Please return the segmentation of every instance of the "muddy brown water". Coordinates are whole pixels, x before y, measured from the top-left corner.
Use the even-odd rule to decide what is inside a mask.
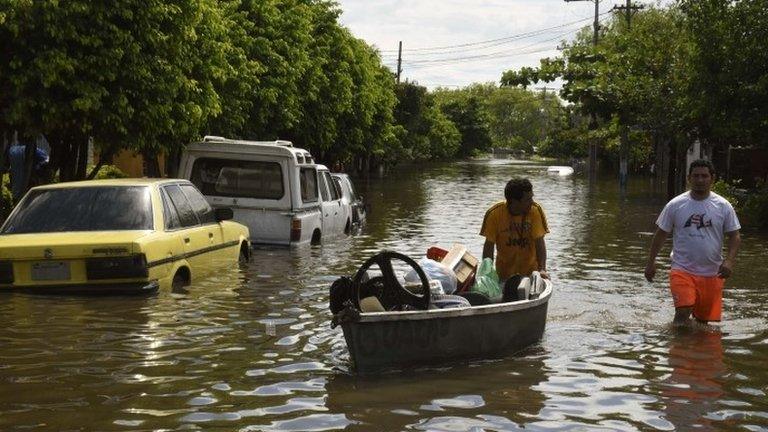
[[[191,286],[185,293],[162,292],[150,298],[46,296],[0,292],[0,430],[111,431],[189,430],[253,431],[410,430],[453,431],[567,430],[768,430],[768,344],[767,235],[746,230],[734,275],[726,284],[723,323],[717,328],[683,332],[671,330],[672,303],[663,277],[651,285],[641,275],[654,218],[665,201],[646,178],[631,179],[625,193],[611,177],[590,185],[580,176],[558,177],[545,174],[546,167],[507,159],[400,169],[395,175],[356,183],[373,207],[367,225],[360,234],[321,246],[292,249],[258,247],[248,269],[226,271]],[[327,286],[339,276],[351,274],[364,260],[385,247],[419,258],[429,245],[465,244],[479,257],[483,242],[477,233],[486,207],[502,198],[503,185],[512,174],[530,176],[536,197],[547,213],[551,231],[547,239],[550,268],[555,286],[544,337],[539,344],[500,360],[467,362],[360,377],[352,371],[341,330],[329,327]]]

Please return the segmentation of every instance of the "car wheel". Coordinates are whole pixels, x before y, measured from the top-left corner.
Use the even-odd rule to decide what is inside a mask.
[[[180,292],[185,291],[184,288],[188,283],[181,271],[178,271],[173,278],[171,287],[173,292]]]
[[[311,243],[313,245],[317,245],[321,243],[321,233],[320,231],[316,229],[313,233],[310,244]]]
[[[247,245],[242,245],[240,249],[238,261],[239,265],[243,266],[247,265],[250,260],[250,255],[247,249]]]

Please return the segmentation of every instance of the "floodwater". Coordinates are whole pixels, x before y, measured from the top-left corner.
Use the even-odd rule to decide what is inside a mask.
[[[243,431],[365,431],[654,430],[768,430],[768,303],[766,251],[768,236],[746,230],[734,275],[726,284],[723,322],[721,326],[680,332],[669,327],[673,310],[663,271],[655,284],[645,282],[642,272],[655,216],[666,201],[647,178],[631,179],[627,191],[621,193],[614,178],[601,180],[591,186],[581,177],[548,177],[544,167],[510,160],[494,160],[403,169],[383,179],[357,182],[372,207],[368,225],[357,235],[318,247],[257,249],[248,269],[228,271],[192,285],[186,293],[162,292],[150,298],[43,296],[0,292],[0,431],[109,431],[192,430]],[[547,211],[551,232],[547,238],[550,269],[555,287],[544,336],[539,344],[500,360],[467,362],[358,377],[351,369],[341,328],[329,328],[328,287],[338,276],[351,274],[367,258],[385,247],[418,258],[431,245],[465,244],[480,257],[483,239],[477,234],[486,207],[501,198],[505,181],[514,174],[531,177],[536,199]]]

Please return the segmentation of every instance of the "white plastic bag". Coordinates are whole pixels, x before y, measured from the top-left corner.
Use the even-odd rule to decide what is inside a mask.
[[[458,281],[454,272],[438,262],[428,258],[424,257],[418,263],[421,267],[429,280],[437,280],[441,282],[443,291],[447,294],[453,294],[456,290]],[[418,274],[413,268],[405,276],[406,282],[420,282]]]

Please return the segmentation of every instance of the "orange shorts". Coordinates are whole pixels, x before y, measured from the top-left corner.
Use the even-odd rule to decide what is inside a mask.
[[[670,273],[670,287],[676,308],[685,307],[693,307],[693,316],[699,320],[708,321],[720,321],[722,309],[722,292],[725,280],[716,276],[708,277],[694,275],[678,269],[673,269]]]

